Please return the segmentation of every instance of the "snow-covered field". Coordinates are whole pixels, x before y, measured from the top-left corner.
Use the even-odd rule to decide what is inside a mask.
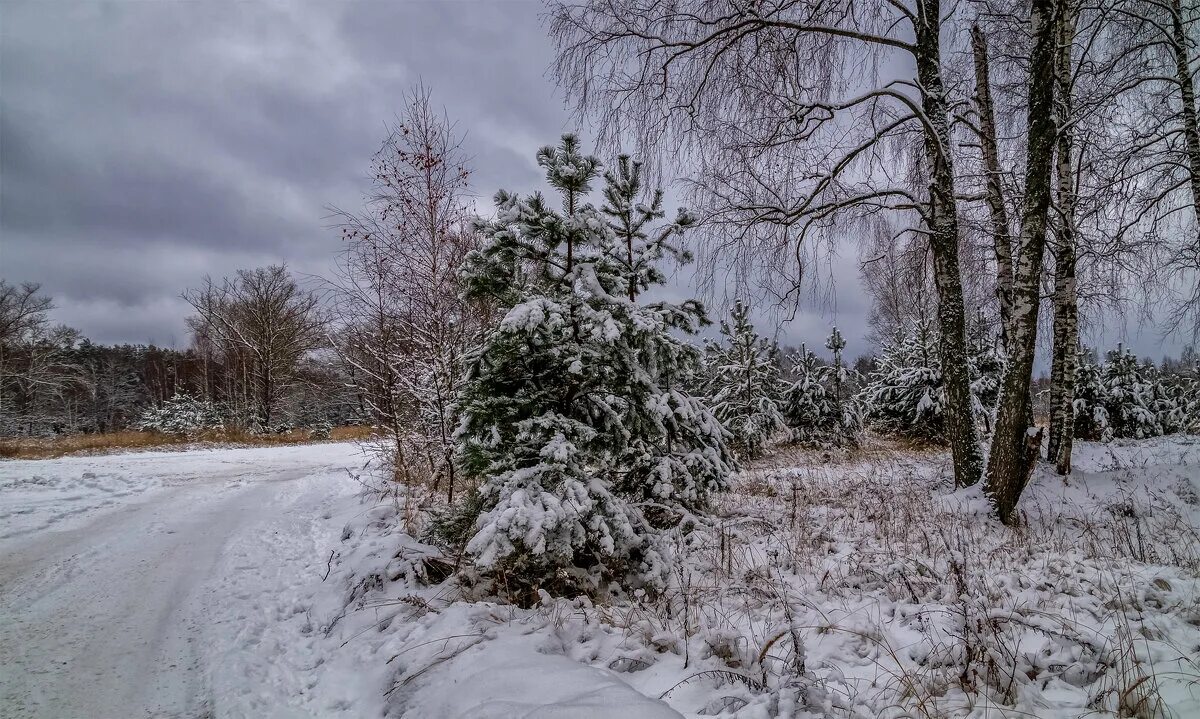
[[[0,717],[503,717],[854,716],[1200,716],[1200,438],[1176,437],[1117,445],[1082,445],[1070,480],[1039,472],[1021,504],[1026,525],[1015,531],[991,521],[978,488],[953,492],[943,456],[877,448],[848,459],[782,452],[746,474],[721,502],[714,526],[679,541],[676,584],[666,595],[597,603],[549,599],[529,610],[478,600],[454,582],[438,582],[430,548],[402,532],[422,525],[416,499],[369,494],[346,470],[359,473],[364,458],[349,444],[121,455],[0,464]]]

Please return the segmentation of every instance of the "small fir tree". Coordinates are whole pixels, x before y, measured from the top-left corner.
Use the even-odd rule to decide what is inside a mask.
[[[1074,397],[1072,406],[1075,426],[1074,431],[1075,437],[1082,440],[1097,441],[1109,441],[1112,437],[1112,431],[1104,399],[1105,394],[1101,374],[1101,368],[1095,364],[1091,350],[1084,348],[1080,348],[1075,364],[1074,375]]]
[[[656,264],[667,254],[690,259],[670,243],[690,221],[686,217],[651,234],[641,228],[621,238],[605,217],[646,216],[633,205],[640,183],[631,181],[638,166],[618,162],[618,174],[609,176],[603,212],[585,203],[600,162],[581,153],[576,138],[567,134],[560,145],[537,153],[548,182],[563,195],[563,212],[552,209],[539,193],[526,198],[498,192],[496,219],[480,223],[484,246],[467,257],[462,273],[468,295],[496,302],[504,318],[469,357],[458,410],[462,418],[455,437],[460,468],[480,486],[435,526],[442,539],[462,547],[484,577],[502,577],[507,588],[530,600],[534,586],[562,592],[596,591],[615,581],[654,588],[665,580],[670,567],[659,540],[663,531],[686,524],[706,508],[710,493],[723,488],[733,467],[722,426],[704,404],[683,390],[699,369],[699,352],[677,336],[696,332],[705,319],[699,303],[638,303],[638,293],[663,281]]]
[[[869,377],[860,397],[867,423],[881,432],[940,442],[944,436],[944,414],[946,401],[937,349],[933,333],[927,325],[918,324],[898,342],[884,344],[879,355],[876,369]]]
[[[1152,382],[1147,378],[1145,370],[1132,352],[1119,345],[1117,349],[1109,353],[1101,373],[1101,381],[1103,388],[1103,400],[1114,437],[1145,438],[1163,434],[1154,410]]]
[[[741,455],[748,458],[761,455],[770,442],[786,433],[787,423],[783,413],[783,387],[777,346],[757,333],[750,319],[750,307],[738,299],[734,304],[729,319],[721,322],[722,342],[708,342],[705,360],[708,398],[713,412],[732,435],[734,446]]]
[[[144,411],[137,424],[138,428],[144,431],[154,431],[167,434],[186,435],[190,436],[206,430],[221,430],[224,425],[222,414],[218,407],[211,402],[183,394],[177,394],[158,407],[151,407]]]
[[[862,421],[857,406],[850,393],[851,374],[843,364],[842,353],[847,343],[835,326],[825,345],[834,358],[832,364],[823,363],[803,345],[799,353],[792,358],[792,372],[794,380],[785,391],[785,414],[794,439],[803,444],[818,446],[844,446],[857,444],[861,435]]]

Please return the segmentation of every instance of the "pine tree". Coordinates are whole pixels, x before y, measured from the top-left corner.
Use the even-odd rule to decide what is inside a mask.
[[[861,410],[854,398],[852,382],[856,377],[853,371],[845,365],[843,353],[847,343],[835,325],[826,341],[825,346],[832,354],[832,370],[830,379],[835,407],[840,419],[839,437],[842,443],[857,444],[862,430],[862,419]]]
[[[794,440],[802,444],[820,446],[832,443],[839,417],[835,396],[827,389],[829,370],[806,346],[802,345],[799,352],[791,357],[791,373],[794,379],[784,392],[784,414]]]
[[[652,240],[649,225],[665,217],[665,212],[662,208],[663,192],[659,188],[653,192],[649,204],[639,203],[638,199],[642,192],[642,164],[631,160],[628,155],[619,155],[615,171],[605,172],[604,204],[600,209],[607,219],[606,223],[615,235],[620,246],[614,257],[627,279],[629,300],[634,302],[638,294],[650,286],[664,283],[666,278],[659,266],[663,254],[653,248],[662,247],[670,234],[679,232],[694,224],[694,219],[684,211],[680,212],[674,223],[658,230],[658,234]]]
[[[455,437],[459,465],[480,486],[436,525],[443,539],[464,548],[483,577],[503,578],[505,586],[529,599],[534,585],[560,591],[597,591],[614,581],[653,587],[664,581],[670,568],[659,543],[663,530],[686,525],[705,509],[710,494],[724,487],[733,465],[721,425],[703,403],[683,390],[699,369],[699,351],[676,336],[696,332],[705,320],[702,306],[692,300],[681,304],[636,302],[638,293],[663,281],[655,262],[667,254],[688,258],[669,242],[688,224],[687,218],[634,242],[618,237],[601,212],[584,201],[600,162],[581,153],[576,138],[567,134],[557,148],[545,148],[537,154],[550,185],[563,195],[564,212],[554,211],[539,193],[523,199],[500,191],[495,219],[478,225],[485,238],[483,247],[469,255],[462,270],[467,294],[497,303],[504,318],[469,357],[458,409],[462,419]],[[610,180],[605,192],[611,216],[634,203],[639,183]]]
[[[795,378],[784,393],[786,418],[795,440],[803,444],[818,446],[839,446],[856,445],[860,438],[863,420],[850,393],[850,371],[844,366],[842,353],[847,343],[835,326],[824,346],[832,352],[833,364],[824,364],[804,346],[792,360],[792,373]]]
[[[717,417],[732,435],[734,447],[745,457],[759,457],[772,440],[779,438],[786,432],[787,423],[783,413],[783,390],[777,346],[757,333],[750,319],[750,306],[737,299],[728,320],[721,321],[721,341],[707,343],[705,362],[709,403]]]
[[[1101,375],[1103,390],[1103,400],[1114,437],[1143,438],[1161,435],[1162,431],[1153,407],[1152,384],[1146,376],[1145,368],[1139,364],[1135,354],[1119,345],[1117,349],[1108,353]]]
[[[860,396],[866,420],[869,425],[882,432],[940,442],[945,436],[945,394],[934,334],[927,325],[918,324],[898,342],[883,345],[875,372],[871,374]]]
[[[1149,394],[1150,398],[1150,409],[1154,414],[1157,425],[1163,435],[1183,432],[1187,421],[1183,378],[1169,376],[1155,370],[1151,375]]]
[[[1109,441],[1112,437],[1112,429],[1109,422],[1109,416],[1105,404],[1105,391],[1101,376],[1101,368],[1094,363],[1092,351],[1087,348],[1080,348],[1074,367],[1074,383],[1075,389],[1073,402],[1074,430],[1075,437],[1082,440],[1097,441]]]
[[[1192,426],[1200,426],[1200,388],[1195,379],[1177,371],[1161,370],[1148,363],[1143,365],[1143,375],[1148,385],[1147,393],[1149,398],[1148,407],[1155,417],[1158,429],[1165,435],[1193,431]]]
[[[1000,390],[1000,385],[1005,367],[1003,356],[996,348],[996,341],[988,335],[985,324],[980,317],[974,325],[968,339],[969,367],[973,412],[977,419],[982,422],[986,433],[990,434],[993,424],[993,417]]]
[[[140,430],[161,432],[166,434],[191,435],[207,430],[217,430],[223,428],[222,412],[212,403],[184,394],[176,394],[160,406],[149,408],[142,414],[137,425]]]

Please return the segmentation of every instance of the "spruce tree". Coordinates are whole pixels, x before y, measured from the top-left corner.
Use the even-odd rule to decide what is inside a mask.
[[[850,394],[850,373],[844,365],[842,355],[846,342],[835,326],[825,345],[832,352],[833,364],[824,364],[803,345],[799,353],[793,357],[791,370],[793,380],[784,393],[786,419],[794,440],[804,444],[822,447],[854,445],[859,441],[862,421],[856,404]]]
[[[1114,437],[1145,438],[1163,434],[1153,407],[1152,386],[1143,367],[1132,352],[1119,345],[1117,349],[1108,353],[1101,375],[1103,390],[1103,400]]]
[[[638,292],[663,282],[655,263],[668,254],[687,259],[671,242],[688,223],[687,218],[631,242],[618,237],[602,212],[585,201],[600,162],[582,153],[574,136],[564,135],[561,145],[537,153],[549,184],[563,196],[563,211],[554,210],[539,193],[523,199],[502,191],[496,195],[497,217],[479,225],[485,244],[467,257],[462,273],[468,296],[484,298],[499,305],[504,318],[467,359],[467,373],[457,407],[462,419],[455,437],[459,466],[480,486],[436,525],[442,539],[462,547],[483,576],[497,579],[526,600],[535,585],[560,592],[597,591],[615,582],[654,587],[665,581],[669,568],[659,537],[669,527],[687,526],[706,506],[710,494],[724,487],[733,467],[721,425],[703,403],[683,390],[699,369],[699,352],[677,335],[695,333],[706,319],[699,303],[638,303]],[[639,184],[611,181],[605,191],[611,211],[634,203]]]
[[[777,346],[757,333],[750,319],[750,306],[736,299],[729,318],[721,322],[722,341],[707,343],[705,362],[709,403],[714,413],[731,434],[733,445],[744,458],[760,456],[772,440],[782,437],[788,427],[783,412],[783,387]]]
[[[867,423],[881,432],[940,442],[946,436],[944,423],[946,400],[938,354],[934,334],[928,325],[917,324],[898,342],[883,344],[876,369],[869,377],[860,397]]]
[[[1081,346],[1074,367],[1074,383],[1075,387],[1073,403],[1074,429],[1075,437],[1082,440],[1097,441],[1108,441],[1113,437],[1105,402],[1105,392],[1101,376],[1101,368],[1095,364],[1092,350]]]

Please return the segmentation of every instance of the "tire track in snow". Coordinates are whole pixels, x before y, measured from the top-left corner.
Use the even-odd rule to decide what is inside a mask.
[[[275,469],[271,450],[253,450],[260,462],[237,462],[233,467],[213,455],[213,472],[200,483],[176,484],[131,504],[107,510],[84,525],[65,531],[43,531],[0,545],[0,715],[14,719],[38,717],[71,718],[179,717],[189,719],[215,716],[205,660],[212,637],[212,613],[228,614],[230,601],[256,602],[258,597],[226,598],[208,587],[221,587],[225,548],[236,537],[255,537],[255,530],[293,505],[303,485],[341,482],[333,468],[353,463],[330,464],[328,451],[308,457],[287,456]],[[161,462],[155,473],[169,475],[170,462]]]

